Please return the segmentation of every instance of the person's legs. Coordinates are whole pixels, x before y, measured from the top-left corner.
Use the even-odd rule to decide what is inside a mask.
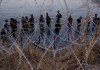
[[[57,18],[56,23],[60,23],[60,19],[58,19]]]
[[[95,24],[93,24],[92,27],[92,32],[96,31],[95,30]]]
[[[81,25],[79,25],[81,24],[77,25],[77,33],[80,34],[80,29]]]
[[[47,26],[50,27],[50,22],[47,22]]]
[[[40,24],[40,33],[42,38],[43,38],[44,30],[43,24]]]
[[[13,37],[16,38],[16,31],[14,29],[13,33]]]
[[[68,27],[68,39],[69,41],[70,31],[70,27]]]
[[[30,25],[30,33],[34,32],[34,24],[32,22]]]
[[[47,34],[48,36],[51,35],[49,26],[48,29],[46,30],[48,30]]]
[[[69,37],[72,32],[71,29],[71,25],[68,25],[68,39],[69,41]]]

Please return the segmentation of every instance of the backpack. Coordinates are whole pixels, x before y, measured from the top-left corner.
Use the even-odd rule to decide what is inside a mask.
[[[44,22],[44,18],[42,17],[40,17],[39,21],[42,22]]]
[[[62,16],[63,15],[59,14],[59,18],[62,18]]]

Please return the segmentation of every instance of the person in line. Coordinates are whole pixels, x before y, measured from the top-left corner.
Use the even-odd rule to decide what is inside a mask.
[[[92,31],[93,33],[96,29],[96,27],[98,19],[98,15],[96,13],[95,16],[94,15],[93,20]]]
[[[27,15],[25,18],[25,22],[24,31],[27,33],[29,33],[29,19]]]
[[[23,16],[22,16],[21,20],[22,28],[24,28],[25,22],[25,20]]]
[[[25,31],[25,17],[22,16],[21,21],[23,30]]]
[[[10,24],[12,31],[12,35],[15,39],[16,37],[17,25],[17,20],[13,18],[10,18]]]
[[[17,25],[18,21],[15,19],[13,19],[15,31],[17,31]]]
[[[98,17],[96,27],[96,31],[100,30],[100,17]]]
[[[90,25],[91,21],[89,21],[87,25],[87,29],[86,33],[88,36],[91,30],[90,27],[91,23]]]
[[[56,18],[55,30],[55,34],[58,35],[59,35],[59,33],[61,29],[60,19],[62,18],[62,15],[58,9],[57,13]]]
[[[98,22],[97,24],[99,27],[100,23],[100,17],[98,17]]]
[[[4,27],[7,31],[8,33],[9,31],[9,26],[7,18],[5,21]]]
[[[56,18],[56,23],[60,23],[60,19],[62,18],[62,15],[58,9],[56,17],[57,19]]]
[[[55,23],[55,34],[56,36],[59,35],[61,27],[61,25],[57,23],[56,25]]]
[[[77,20],[77,27],[78,35],[80,32],[80,30],[82,18],[81,15]]]
[[[30,33],[34,32],[34,17],[32,13],[29,20],[30,24],[30,29],[31,27]]]
[[[97,21],[96,27],[98,27],[100,23],[100,16],[99,18],[98,16]]]
[[[46,15],[46,22],[48,27],[52,26],[50,25],[51,21],[51,19],[49,15],[48,14],[47,12]]]
[[[3,40],[6,34],[4,27],[1,31],[1,39]]]
[[[50,30],[51,24],[50,26],[51,20],[51,19],[49,15],[48,14],[47,12],[46,15],[46,21],[48,28],[47,26],[48,32],[47,34],[50,35]]]
[[[54,41],[55,39],[54,44],[54,51],[56,48],[56,42],[59,38],[60,36],[60,32],[61,26],[58,22],[56,25],[55,23],[55,32]]]
[[[4,45],[6,41],[6,32],[4,28],[1,30],[1,36],[2,44]]]
[[[43,39],[44,29],[44,25],[45,21],[43,15],[40,15],[39,22],[40,22],[39,27],[40,25],[40,33]]]
[[[69,34],[71,34],[71,29],[73,21],[73,19],[71,15],[70,15],[67,20],[68,22],[68,26],[67,24],[68,28],[68,41],[69,39]]]
[[[93,17],[93,21],[96,25],[97,24],[98,16],[96,13],[95,16]]]
[[[73,21],[73,19],[71,15],[68,17],[68,24],[69,32],[71,32],[71,28]]]
[[[12,34],[13,32],[13,27],[14,23],[13,22],[13,18],[10,18],[10,26],[12,30]]]

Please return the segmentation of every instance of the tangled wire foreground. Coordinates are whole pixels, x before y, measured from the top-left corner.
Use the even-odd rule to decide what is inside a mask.
[[[38,43],[31,39],[34,37],[33,33],[32,33],[29,35],[25,33],[22,29],[23,28],[19,28],[19,31],[17,33],[17,38],[14,38],[6,29],[8,41],[2,44],[2,41],[0,41],[0,70],[100,70],[100,36],[100,31],[99,29],[94,32],[96,33],[91,33],[92,35],[93,36],[87,35],[87,28],[86,28],[89,21],[89,19],[91,16],[92,15],[89,9],[90,9],[89,5],[88,4],[88,0],[85,4],[87,9],[87,15],[83,21],[82,20],[83,28],[83,29],[81,33],[78,37],[74,39],[70,38],[70,40],[67,40],[65,37],[66,35],[63,37],[58,36],[51,41],[49,42],[51,43],[46,46],[46,44],[45,39],[49,39],[50,38],[45,38],[46,36],[45,32],[44,35],[43,43]],[[54,49],[54,45],[56,38],[57,38],[61,39],[59,43],[57,43],[59,47],[56,47],[56,49]],[[66,0],[64,0],[67,9],[68,11],[68,8]],[[61,42],[64,41],[65,43],[64,45],[61,45]],[[73,28],[72,31],[75,35],[75,31]],[[54,35],[53,31],[51,29],[51,33]],[[36,33],[38,33],[38,30],[35,30]],[[67,12],[67,17],[69,14],[69,12]],[[39,3],[36,0],[34,1],[37,3]],[[9,43],[10,47],[7,47]],[[22,40],[20,39],[23,39],[23,42],[21,42]],[[0,2],[1,5],[2,0]],[[99,28],[100,26],[100,25],[98,26]],[[65,23],[64,21],[63,23]],[[72,41],[73,40],[75,41]],[[67,45],[66,43],[67,42]]]

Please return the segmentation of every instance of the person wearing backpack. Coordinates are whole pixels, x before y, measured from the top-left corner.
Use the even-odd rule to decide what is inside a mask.
[[[61,20],[62,16],[59,10],[57,12],[56,19],[55,30],[55,34],[58,35],[59,35],[59,33],[61,29],[60,18]]]
[[[62,18],[62,15],[58,9],[56,17],[56,23],[60,23],[60,19]]]
[[[9,26],[7,18],[5,21],[4,27],[7,31],[8,33],[9,31]]]
[[[77,32],[80,33],[80,29],[81,25],[82,17],[79,17],[77,20]]]
[[[46,18],[47,30],[48,30],[47,34],[50,35],[50,30],[51,24],[50,26],[51,20],[51,19],[49,15],[48,14],[47,12],[46,14]]]
[[[98,15],[96,13],[95,16],[94,15],[93,20],[92,31],[93,33],[96,29],[96,27],[98,19]]]
[[[43,39],[44,28],[44,25],[45,21],[43,15],[40,15],[39,21],[40,25],[39,23],[40,29],[40,33]]]
[[[69,39],[70,34],[69,36],[69,34],[73,33],[72,32],[71,28],[72,28],[73,19],[71,15],[67,18],[68,24],[67,22],[68,30],[68,41]]]
[[[32,13],[29,19],[30,27],[31,28],[30,33],[34,32],[34,17]]]
[[[1,30],[1,37],[2,43],[4,46],[4,42],[6,41],[6,32],[4,28]]]

